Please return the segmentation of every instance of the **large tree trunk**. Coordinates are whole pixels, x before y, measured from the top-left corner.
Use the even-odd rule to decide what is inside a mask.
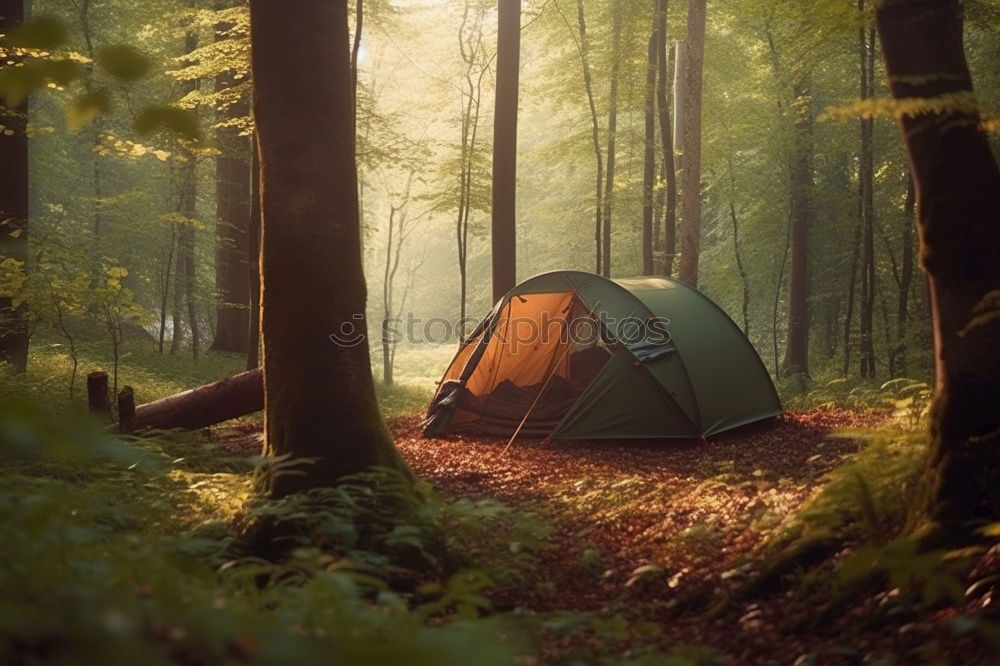
[[[942,111],[902,116],[900,124],[916,187],[918,225],[922,264],[929,277],[936,366],[931,448],[924,495],[912,525],[930,541],[957,541],[969,537],[977,526],[1000,519],[1000,340],[1000,318],[975,317],[986,299],[1000,290],[1000,173],[977,113],[966,105],[947,103]],[[888,0],[878,5],[876,16],[893,97],[899,99],[938,99],[954,95],[971,97],[972,81],[963,51],[961,5],[957,0]]]
[[[645,276],[655,274],[654,253],[654,191],[656,172],[655,151],[655,99],[657,51],[658,38],[657,29],[658,20],[654,18],[654,26],[648,42],[647,57],[645,102],[643,194],[642,251],[642,271]]]
[[[29,185],[27,122],[28,104],[26,101],[16,108],[6,108],[0,104],[0,118],[7,131],[0,133],[0,261],[10,258],[27,263],[28,255]],[[17,373],[24,373],[27,365],[28,333],[25,307],[14,308],[12,298],[0,296],[0,361],[10,364]],[[0,33],[8,33],[10,28],[26,19],[23,0],[0,0]]]
[[[791,266],[790,272],[788,330],[785,352],[781,368],[784,374],[808,377],[809,307],[809,262],[808,241],[815,214],[813,200],[812,128],[813,124],[810,95],[809,74],[805,73],[799,78],[793,89],[795,102],[790,110],[793,116],[793,148],[790,169]]]
[[[701,131],[702,81],[706,15],[706,0],[690,0],[687,21],[687,36],[685,41],[683,110],[681,114],[683,121],[683,155],[682,166],[683,182],[682,186],[683,198],[681,241],[680,280],[692,286],[697,286],[700,245],[701,199]]]
[[[662,156],[662,168],[665,184],[664,237],[663,249],[664,253],[663,272],[667,277],[672,276],[676,249],[676,220],[677,190],[676,173],[668,85],[673,69],[667,54],[667,0],[658,0],[657,7],[658,22],[657,27],[657,100]]]
[[[908,372],[907,354],[908,340],[909,308],[909,301],[914,272],[914,219],[916,198],[914,185],[912,177],[908,175],[903,221],[902,236],[902,254],[899,285],[897,297],[897,344],[895,354],[896,368],[900,376],[906,376]]]
[[[269,0],[250,0],[254,112],[260,147],[262,202],[262,323],[265,399],[265,454],[313,459],[298,475],[282,474],[269,478],[270,495],[278,497],[303,489],[333,484],[341,477],[379,466],[405,469],[382,419],[375,394],[365,322],[366,288],[362,268],[353,111],[346,0],[301,0],[292,7]],[[319,71],[322,77],[305,74]]]
[[[247,359],[247,370],[260,367],[260,298],[261,292],[260,253],[261,217],[259,152],[255,134],[251,141],[252,158],[251,163],[251,202],[249,224],[247,233],[248,239],[248,277],[250,289],[249,298],[249,325]]]
[[[233,127],[221,127],[216,135],[220,153],[216,159],[216,284],[217,299],[215,336],[211,345],[211,350],[240,353],[248,353],[250,289],[248,268],[248,229],[251,213],[251,139],[247,136],[241,136],[241,129]],[[225,111],[226,118],[239,118],[249,114],[249,99],[242,98]],[[219,90],[233,87],[237,82],[230,73],[217,77],[216,85]],[[231,26],[222,24],[217,32],[223,39]],[[216,4],[220,8],[230,5],[228,1]]]
[[[492,208],[492,281],[494,302],[498,301],[516,285],[516,183],[517,137],[521,2],[517,0],[499,0],[497,48],[497,76],[494,124]]]

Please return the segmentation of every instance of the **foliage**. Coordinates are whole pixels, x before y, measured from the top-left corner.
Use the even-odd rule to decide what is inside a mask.
[[[416,599],[392,591],[382,582],[351,567],[331,566],[333,557],[314,547],[297,550],[292,560],[279,566],[245,559],[214,569],[229,539],[225,525],[211,519],[195,524],[177,506],[191,491],[162,472],[176,465],[156,441],[122,442],[110,440],[80,422],[55,425],[33,410],[31,403],[4,403],[0,423],[0,442],[5,465],[0,510],[11,539],[0,586],[5,591],[0,609],[0,643],[4,663],[18,664],[43,659],[49,663],[188,663],[192,659],[248,663],[320,663],[337,654],[337,663],[464,663],[464,655],[474,651],[482,663],[506,664],[527,647],[525,640],[504,627],[503,619],[476,619],[487,604],[480,593],[487,578],[474,572],[458,573],[433,586],[420,588]],[[384,535],[390,549],[410,544],[414,537],[402,525]],[[294,520],[294,509],[277,504],[267,510]],[[260,586],[260,575],[275,574],[269,583]],[[293,579],[287,575],[294,570],[307,575]],[[349,489],[345,496],[361,499]]]

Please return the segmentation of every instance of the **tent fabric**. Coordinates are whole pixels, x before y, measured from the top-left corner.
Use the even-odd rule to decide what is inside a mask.
[[[580,271],[556,271],[534,277],[512,288],[463,344],[446,372],[429,410],[425,430],[431,435],[466,432],[500,435],[511,435],[528,413],[522,433],[560,438],[704,438],[781,413],[781,406],[770,376],[750,342],[725,312],[700,292],[674,279],[650,277],[615,281]]]

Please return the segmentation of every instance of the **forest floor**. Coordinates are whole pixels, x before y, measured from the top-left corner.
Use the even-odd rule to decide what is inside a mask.
[[[837,565],[865,543],[847,542],[814,571],[790,570],[784,585],[737,600],[734,595],[768,555],[768,544],[788,531],[833,473],[868,445],[864,437],[891,421],[890,410],[825,408],[795,412],[706,441],[545,441],[519,438],[508,450],[503,439],[463,437],[425,439],[419,415],[403,415],[388,420],[398,447],[413,471],[446,499],[496,500],[537,517],[548,529],[531,566],[521,568],[514,584],[500,584],[490,595],[495,608],[539,618],[596,617],[602,631],[550,631],[544,620],[536,623],[548,662],[590,663],[592,656],[614,654],[627,656],[639,645],[658,645],[670,650],[689,645],[694,656],[687,663],[814,665],[1000,664],[971,618],[997,619],[989,595],[963,604],[910,604],[900,589],[857,594],[831,617],[818,615],[836,589]],[[979,577],[1000,575],[1000,552],[995,547],[976,565]],[[249,454],[259,441],[256,436],[242,446]]]
[[[732,664],[991,663],[949,624],[956,612],[904,614],[866,626],[858,620],[886,601],[885,595],[858,599],[854,606],[821,627],[808,628],[823,600],[801,588],[728,605],[723,612],[707,612],[740,584],[757,548],[781,531],[833,470],[864,445],[855,434],[885,424],[890,414],[876,410],[818,409],[788,414],[770,423],[749,427],[708,442],[585,442],[518,440],[507,451],[503,440],[466,438],[428,439],[421,435],[419,417],[401,417],[390,422],[397,444],[413,470],[446,497],[493,498],[541,514],[553,530],[526,582],[511,589],[499,589],[495,601],[501,608],[520,608],[538,612],[577,611],[624,619],[623,635],[650,630],[667,644],[713,645]],[[551,649],[579,649],[566,642],[555,641]]]

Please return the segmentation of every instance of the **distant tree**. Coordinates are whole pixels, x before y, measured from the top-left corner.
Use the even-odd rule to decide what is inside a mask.
[[[393,200],[395,194],[390,191],[389,214],[386,224],[386,242],[383,269],[381,337],[383,364],[383,383],[387,386],[393,385],[396,353],[400,341],[398,332],[393,326],[403,315],[414,281],[416,273],[422,263],[411,264],[406,271],[406,280],[400,293],[398,287],[399,270],[404,247],[423,215],[411,216],[409,208],[413,197],[412,193],[414,181],[416,177],[416,169],[411,169],[406,177],[404,189],[398,195],[398,202]]]
[[[874,171],[874,119],[870,117],[860,119],[860,144],[858,178],[858,218],[861,229],[861,258],[860,349],[860,373],[862,377],[874,377],[876,373],[874,338],[874,317],[876,294],[875,222]],[[875,51],[875,29],[863,25],[858,29],[859,83],[861,101],[874,97]],[[863,20],[865,16],[865,0],[858,0],[858,10]]]
[[[658,29],[658,14],[654,12],[654,24],[648,43],[647,53],[644,122],[643,210],[641,250],[642,260],[642,274],[653,275],[656,271],[654,255],[654,207],[655,203],[654,192],[656,173],[656,151],[655,96],[657,64]]]
[[[930,541],[961,541],[969,538],[977,528],[1000,517],[1000,345],[1000,307],[1000,171],[982,127],[963,46],[962,3],[957,0],[887,0],[877,5],[876,18],[892,94],[896,100],[903,139],[914,178],[922,264],[930,284],[936,367],[935,394],[931,428],[932,440],[923,498],[914,517],[914,526]]]
[[[26,96],[17,106],[0,106],[0,125],[4,126],[0,134],[0,262],[13,261],[23,265],[28,259],[29,183],[27,122],[28,104]],[[23,373],[26,369],[29,338],[25,307],[14,307],[12,297],[0,297],[0,362],[8,362],[16,372]],[[0,33],[6,34],[25,19],[25,3],[21,0],[0,0]]]
[[[237,62],[215,76],[215,93],[226,98],[219,104],[216,139],[220,153],[216,158],[216,239],[215,258],[217,302],[215,335],[211,345],[211,350],[242,353],[248,353],[250,323],[250,292],[248,262],[248,227],[251,215],[251,139],[249,131],[240,126],[240,120],[249,115],[249,100],[246,94],[236,88],[243,77],[242,62]],[[229,20],[215,25],[216,46],[229,40],[244,38],[242,34],[233,35],[236,25]],[[225,9],[232,5],[232,0],[216,2],[216,9]]]
[[[198,358],[201,345],[201,336],[196,303],[196,244],[198,223],[196,219],[198,187],[197,166],[199,157],[193,146],[183,140],[178,140],[178,152],[171,163],[175,173],[177,204],[177,243],[172,322],[172,338],[170,353],[174,354],[179,350],[183,335],[184,308],[186,311],[188,327],[190,332],[192,357]],[[185,33],[184,54],[191,54],[198,48],[199,38],[197,29],[189,25]],[[187,95],[198,89],[199,79],[192,79],[181,83],[181,93]]]
[[[623,14],[624,10],[620,3],[612,3],[611,8],[612,31],[610,56],[611,66],[607,134],[607,150],[602,220],[603,224],[601,245],[602,249],[601,274],[606,277],[611,277],[611,252],[614,187],[616,171],[619,100],[619,85],[623,60],[622,47]]]
[[[788,321],[785,351],[781,366],[782,373],[804,377],[809,376],[808,351],[810,320],[809,307],[810,269],[809,236],[814,225],[815,211],[813,188],[813,129],[814,121],[812,109],[811,72],[800,72],[793,86],[792,104],[790,110],[792,117],[793,146],[790,154],[789,175],[790,263]]]
[[[663,197],[663,274],[672,277],[676,252],[677,184],[670,107],[670,99],[668,83],[672,76],[671,60],[668,56],[667,25],[668,0],[657,0],[657,69],[656,100],[658,112],[662,157],[662,173],[664,182]]]
[[[604,156],[600,136],[600,124],[595,96],[591,59],[591,41],[588,33],[585,4],[584,0],[576,0],[577,14],[575,27],[556,1],[554,4],[572,38],[580,60],[584,88],[588,102],[591,131],[592,148],[596,164],[594,182],[594,225],[595,273],[602,274],[603,252],[603,219]]]
[[[681,117],[683,121],[683,154],[682,163],[683,185],[681,240],[680,280],[692,286],[697,286],[700,248],[701,211],[702,101],[704,49],[707,13],[706,0],[691,0],[688,5],[687,34],[684,44],[683,70],[684,79]]]
[[[518,88],[519,81],[521,0],[499,0],[497,47],[497,78],[494,123],[492,207],[492,281],[494,302],[500,300],[516,283],[516,188],[517,154]]]
[[[273,497],[336,482],[340,477],[378,466],[404,468],[384,424],[375,395],[365,323],[366,290],[361,255],[348,13],[347,0],[301,0],[293,7],[270,0],[250,0],[254,113],[260,150],[262,205],[262,325],[265,402],[265,453],[313,460],[298,473],[272,476],[269,491]]]

